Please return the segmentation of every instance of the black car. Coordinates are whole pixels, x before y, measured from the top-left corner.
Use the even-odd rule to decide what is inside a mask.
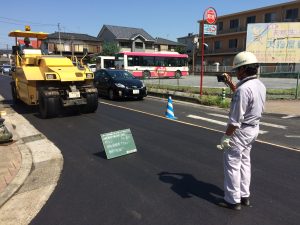
[[[107,69],[100,69],[95,72],[94,83],[98,90],[99,95],[106,96],[112,100],[119,98],[136,98],[142,100],[147,94],[147,90],[143,82],[138,79],[131,74],[127,71],[123,70]]]

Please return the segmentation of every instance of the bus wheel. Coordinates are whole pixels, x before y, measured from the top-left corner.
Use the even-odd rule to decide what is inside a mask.
[[[145,79],[149,79],[151,75],[150,71],[146,70],[144,71],[143,72],[143,78]]]
[[[175,72],[175,74],[174,78],[179,79],[180,79],[182,75],[180,71],[179,70]]]

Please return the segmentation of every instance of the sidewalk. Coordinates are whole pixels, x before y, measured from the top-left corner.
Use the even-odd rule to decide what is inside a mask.
[[[279,114],[295,116],[300,116],[300,100],[269,100],[271,101],[267,101],[265,107],[265,111],[266,113]]]
[[[47,201],[57,185],[63,166],[63,158],[59,149],[42,134],[37,130],[23,117],[14,111],[10,105],[3,104],[3,98],[0,94],[0,111],[6,111],[6,115],[1,117],[5,119],[4,123],[8,130],[13,133],[13,142],[0,144],[0,225],[21,225],[29,224]]]
[[[0,193],[2,193],[8,185],[15,177],[16,175],[19,171],[21,165],[21,161],[22,159],[21,154],[16,143],[8,144],[10,143],[6,144],[0,144]]]

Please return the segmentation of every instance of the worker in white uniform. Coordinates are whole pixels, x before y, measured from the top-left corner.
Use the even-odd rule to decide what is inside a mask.
[[[253,53],[244,51],[237,54],[233,61],[233,68],[239,81],[236,86],[233,82],[229,74],[223,74],[224,78],[224,83],[228,85],[234,93],[233,94],[227,127],[226,131],[221,140],[221,144],[216,147],[224,151],[224,200],[219,203],[220,206],[236,210],[241,210],[241,205],[250,206],[250,193],[251,169],[250,152],[253,144],[258,136],[259,130],[259,122],[263,113],[266,95],[266,89],[263,83],[257,78],[257,74],[259,66],[256,56]]]

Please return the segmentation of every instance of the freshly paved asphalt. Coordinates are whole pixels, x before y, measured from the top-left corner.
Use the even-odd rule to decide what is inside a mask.
[[[223,179],[222,154],[215,147],[221,137],[221,133],[207,129],[179,123],[161,118],[112,106],[102,103],[96,113],[84,115],[69,114],[61,117],[45,120],[40,119],[35,110],[27,107],[14,108],[19,112],[60,149],[64,158],[64,168],[59,182],[55,191],[41,211],[31,224],[107,224],[130,224],[169,225],[222,224],[297,224],[300,219],[300,207],[298,190],[300,190],[300,153],[267,144],[256,143],[253,148],[252,155],[252,208],[244,208],[240,213],[217,207],[215,203],[223,196]],[[138,152],[111,160],[106,159],[100,138],[100,134],[127,128],[131,128]],[[163,115],[165,108],[151,110],[148,100],[139,103],[147,112],[155,114],[159,112]],[[135,102],[116,103],[134,108]],[[191,110],[188,106],[184,110]]]

